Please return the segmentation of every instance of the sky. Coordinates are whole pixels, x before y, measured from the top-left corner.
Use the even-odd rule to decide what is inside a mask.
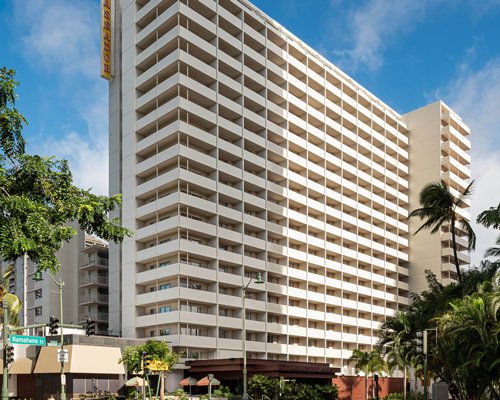
[[[500,202],[500,36],[500,0],[254,0],[253,4],[309,45],[398,112],[402,114],[439,99],[453,108],[471,128],[472,156],[472,174],[475,181],[471,212],[473,218],[483,210]],[[99,0],[0,0],[0,65],[15,69],[20,82],[18,107],[30,123],[24,130],[29,152],[68,159],[78,185],[104,195],[108,189],[108,111],[107,82],[99,77]],[[473,254],[473,263],[478,264],[485,249],[493,245],[499,233],[476,226],[478,241],[477,250]]]

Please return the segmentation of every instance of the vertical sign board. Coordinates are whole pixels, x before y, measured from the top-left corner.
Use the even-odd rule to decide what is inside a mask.
[[[101,77],[107,80],[110,80],[112,76],[112,62],[113,58],[112,53],[112,15],[113,17],[112,8],[112,0],[101,0]]]

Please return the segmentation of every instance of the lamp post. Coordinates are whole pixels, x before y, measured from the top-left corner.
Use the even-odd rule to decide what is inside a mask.
[[[4,301],[3,306],[3,328],[2,337],[3,345],[2,343],[3,353],[3,366],[2,387],[1,396],[2,400],[8,400],[9,396],[8,383],[8,366],[6,362],[6,347],[8,343],[9,337],[9,331],[8,322],[9,318],[7,306]]]
[[[242,302],[242,331],[243,353],[243,393],[242,400],[248,400],[247,385],[247,363],[246,340],[246,292],[251,282],[253,281],[257,284],[263,284],[264,282],[259,272],[255,278],[251,277],[248,283],[243,287]]]
[[[60,332],[60,348],[61,350],[60,355],[61,359],[60,364],[61,364],[60,369],[61,387],[60,394],[60,400],[66,400],[66,391],[65,393],[66,381],[64,371],[64,349],[63,324],[63,312],[62,291],[64,284],[65,284],[60,276],[58,282],[49,272],[49,276],[56,285],[58,286],[59,290],[60,316],[60,322],[59,326]],[[43,280],[42,273],[41,271],[36,271],[33,279],[36,281],[40,281]]]

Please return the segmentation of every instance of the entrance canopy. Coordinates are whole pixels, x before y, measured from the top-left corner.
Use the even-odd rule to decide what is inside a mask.
[[[106,374],[125,374],[125,370],[124,365],[117,363],[122,356],[120,348],[114,347],[91,346],[83,345],[68,345],[63,348],[68,349],[69,357],[69,361],[64,364],[64,373],[71,373]],[[57,359],[57,350],[60,348],[49,346],[41,348],[33,373],[60,373],[61,364]]]

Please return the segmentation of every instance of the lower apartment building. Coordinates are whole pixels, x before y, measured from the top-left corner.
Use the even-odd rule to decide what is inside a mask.
[[[23,306],[19,316],[20,326],[48,323],[51,315],[61,320],[60,312],[61,310],[58,281],[62,280],[62,307],[64,323],[84,326],[87,316],[95,321],[95,332],[99,335],[118,335],[120,332],[110,332],[108,324],[108,243],[100,239],[85,233],[77,229],[78,234],[62,247],[57,256],[61,264],[61,270],[53,275],[54,280],[49,277],[49,271],[42,273],[42,281],[34,281],[34,275],[37,270],[37,264],[33,263],[29,258],[16,260],[14,269],[9,286],[9,292],[14,293],[22,300]],[[1,266],[5,270],[11,263],[2,262]],[[44,329],[36,329],[41,334]]]
[[[413,196],[411,167],[421,159],[412,155],[413,129],[426,114],[420,111],[401,116],[246,0],[123,0],[115,2],[113,39],[115,67],[110,82],[110,192],[123,194],[122,223],[135,231],[135,236],[110,247],[109,282],[109,327],[125,337],[165,339],[189,358],[211,359],[241,357],[243,339],[250,358],[329,363],[336,368],[346,368],[353,349],[370,350],[376,342],[379,324],[408,304],[412,272],[423,268],[413,260],[408,215]],[[438,155],[430,182],[447,173],[452,160],[445,157],[442,111],[450,110],[439,101],[431,114]],[[462,122],[451,134],[465,137],[468,132]],[[453,159],[467,170],[467,158]],[[243,315],[243,290],[246,285],[246,311]],[[265,283],[248,282],[259,274]],[[436,250],[439,263],[444,250]],[[246,321],[246,337],[243,333],[243,317]]]

